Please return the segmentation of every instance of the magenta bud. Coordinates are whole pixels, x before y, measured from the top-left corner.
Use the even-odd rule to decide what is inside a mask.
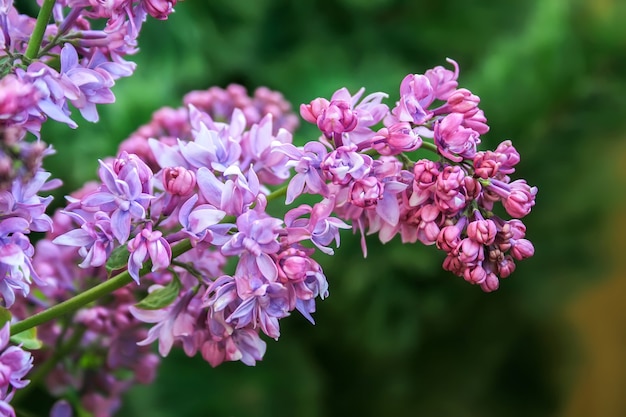
[[[466,281],[475,284],[480,284],[484,282],[487,276],[487,273],[481,265],[477,265],[472,267],[467,267],[463,272],[463,276]]]
[[[350,199],[351,203],[359,207],[364,208],[375,206],[383,196],[383,186],[377,178],[371,176],[352,182],[350,189]]]
[[[468,237],[475,241],[484,245],[489,245],[493,243],[495,239],[497,232],[497,228],[495,223],[491,220],[487,219],[488,220],[478,220],[470,222],[467,227],[467,233]]]
[[[462,88],[455,91],[448,97],[447,102],[449,106],[450,112],[461,113],[466,113],[476,108],[480,101],[479,97],[473,94],[469,90]]]
[[[307,105],[303,104],[300,107],[300,113],[303,118],[310,123],[317,123],[318,118],[328,107],[330,103],[327,99],[321,98],[316,98]]]
[[[324,134],[329,135],[335,133],[339,134],[352,131],[356,126],[358,122],[358,117],[351,107],[349,102],[342,100],[333,100],[327,108],[320,115],[317,120],[317,126]]]
[[[195,187],[196,183],[196,177],[194,172],[183,167],[168,167],[163,170],[163,183],[166,191],[174,195],[183,196],[191,194]]]
[[[529,240],[525,239],[520,239],[515,241],[511,248],[510,252],[513,257],[517,260],[521,260],[530,257],[534,255],[534,246]]]
[[[173,8],[176,4],[177,0],[142,0],[142,4],[147,13],[153,17],[160,20],[164,20],[173,12]]]
[[[489,272],[486,277],[484,281],[479,285],[481,285],[481,289],[485,292],[491,292],[497,290],[499,287],[499,280],[497,276],[493,273]]]
[[[516,266],[514,261],[512,257],[507,255],[497,264],[498,271],[498,275],[502,278],[506,278],[512,274],[515,270]]]

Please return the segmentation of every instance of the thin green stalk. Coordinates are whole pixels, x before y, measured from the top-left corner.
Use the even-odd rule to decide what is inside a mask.
[[[426,142],[428,141],[423,141],[421,147],[421,148],[426,149],[435,153],[438,153],[437,147],[434,143]]]
[[[132,282],[132,279],[127,270],[114,277],[71,298],[33,315],[11,326],[11,334],[14,335],[62,316],[94,301]]]
[[[37,58],[46,29],[52,15],[52,11],[56,0],[45,0],[40,10],[36,21],[35,26],[24,55],[29,61]]]
[[[285,196],[287,191],[288,186],[286,185],[285,185],[272,192],[266,197],[268,202],[269,202],[278,198],[282,196]]]
[[[75,296],[12,325],[10,334],[14,335],[44,323],[55,319],[80,308],[132,282],[132,279],[128,271],[124,271],[109,279]],[[175,258],[186,252],[192,248],[191,244],[188,239],[179,243],[172,248],[172,257]],[[147,262],[141,270],[139,274],[143,275],[150,271],[151,263]]]

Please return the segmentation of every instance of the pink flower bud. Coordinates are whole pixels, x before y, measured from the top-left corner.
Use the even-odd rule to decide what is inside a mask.
[[[462,227],[463,226],[459,227],[459,223],[466,223],[459,221],[457,224],[443,227],[438,235],[436,243],[437,247],[447,252],[451,252],[457,248],[461,240]]]
[[[464,88],[455,91],[448,97],[447,102],[449,106],[449,111],[457,113],[465,113],[469,112],[477,107],[480,101],[479,97],[473,94],[468,90]]]
[[[152,170],[148,166],[148,165],[135,154],[130,154],[124,151],[113,161],[113,169],[116,174],[120,174],[125,167],[130,166],[136,169],[141,183],[145,184],[152,178],[153,174]]]
[[[459,258],[463,263],[468,264],[476,264],[484,260],[484,249],[483,245],[469,238],[464,238],[461,242],[458,247],[459,254]]]
[[[494,152],[499,155],[499,160],[501,167],[501,171],[506,174],[510,174],[514,172],[514,167],[520,160],[520,156],[516,149],[513,146],[511,140],[507,140],[500,143]]]
[[[466,281],[475,284],[480,284],[484,282],[487,277],[487,273],[484,268],[480,264],[475,266],[471,266],[466,268],[463,272],[463,276]]]
[[[487,121],[482,110],[477,110],[474,114],[465,113],[464,116],[463,123],[462,123],[464,127],[471,129],[482,135],[486,133],[490,130],[489,126],[486,123]]]
[[[417,161],[414,166],[413,170],[415,177],[415,181],[421,189],[425,189],[431,187],[435,182],[440,172],[440,164],[430,160],[426,159],[422,159]]]
[[[516,266],[514,261],[513,261],[512,257],[507,255],[497,264],[498,274],[501,278],[506,278],[512,274],[515,270]]]
[[[466,174],[460,166],[456,165],[445,166],[443,171],[439,175],[436,182],[436,196],[444,200],[455,198],[463,185]]]
[[[317,119],[317,126],[322,132],[328,136],[330,136],[334,133],[339,134],[352,131],[356,126],[358,122],[358,117],[351,107],[349,102],[342,100],[333,100],[330,104],[320,115]]]
[[[307,105],[303,104],[300,107],[300,113],[303,118],[310,123],[317,123],[318,118],[328,107],[330,103],[327,99],[321,98],[317,98]]]
[[[350,189],[350,202],[358,207],[365,208],[375,206],[383,196],[383,186],[377,178],[371,176],[352,182]]]
[[[497,276],[492,272],[488,272],[486,277],[484,281],[480,284],[481,288],[484,292],[491,292],[497,290],[499,287],[499,280]]]
[[[382,155],[396,155],[405,152],[409,152],[414,150],[421,146],[422,142],[421,138],[411,129],[411,125],[407,122],[397,122],[388,127],[381,128],[372,139],[372,146]]]
[[[475,241],[484,245],[489,245],[493,243],[495,239],[497,231],[496,224],[492,220],[486,219],[488,220],[478,220],[470,222],[467,227],[467,234],[469,238]]]
[[[517,260],[522,260],[530,257],[534,255],[534,247],[530,241],[526,239],[519,239],[514,242],[511,248],[510,252],[513,257]]]
[[[450,252],[446,257],[443,262],[443,269],[451,272],[457,275],[461,276],[465,268],[465,264],[462,263],[459,259],[459,257]]]
[[[177,0],[142,0],[142,5],[147,12],[153,17],[160,20],[164,20],[173,12],[173,8],[176,4]]]
[[[510,184],[511,190],[509,194],[503,199],[502,204],[509,215],[515,218],[520,218],[525,216],[530,213],[532,207],[535,203],[535,196],[537,192],[537,187],[530,187],[525,180],[516,180]]]
[[[168,167],[163,170],[163,183],[166,191],[174,195],[185,196],[192,193],[196,184],[196,178],[194,172],[182,167]]]
[[[479,177],[485,179],[495,177],[499,170],[500,164],[497,159],[498,155],[496,153],[489,151],[484,152],[477,152],[473,159],[474,173]]]

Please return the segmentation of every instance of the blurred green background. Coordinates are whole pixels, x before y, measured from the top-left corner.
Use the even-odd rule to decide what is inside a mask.
[[[95,177],[97,159],[114,153],[118,144],[162,106],[178,106],[186,91],[237,82],[251,90],[262,85],[281,91],[296,107],[319,96],[328,97],[339,87],[390,92],[390,105],[397,98],[399,82],[408,73],[420,73],[453,57],[461,67],[460,84],[478,94],[492,130],[483,139],[485,149],[510,138],[523,157],[516,174],[539,188],[537,204],[525,221],[537,256],[519,264],[516,272],[494,294],[486,294],[441,269],[442,255],[433,247],[401,245],[396,240],[384,246],[370,238],[370,256],[363,261],[356,238],[346,232],[335,257],[319,258],[330,282],[331,297],[318,304],[315,327],[296,314],[282,321],[281,341],[269,341],[266,359],[253,368],[230,362],[214,370],[200,358],[190,359],[174,351],[163,363],[156,384],[129,391],[120,416],[431,416],[480,417],[499,416],[626,416],[626,324],[624,263],[626,140],[626,2],[619,0],[446,0],[434,1],[398,0],[185,0],[167,22],[149,21],[141,35],[137,74],[114,87],[118,103],[100,108],[101,122],[92,126],[84,121],[76,131],[49,122],[43,137],[59,150],[46,166],[67,184],[59,197]],[[317,137],[312,128],[303,126],[296,137],[299,142]]]

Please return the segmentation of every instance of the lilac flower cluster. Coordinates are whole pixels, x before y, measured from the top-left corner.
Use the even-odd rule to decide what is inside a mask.
[[[10,335],[8,322],[0,328],[0,365],[0,415],[10,417],[15,417],[15,412],[13,408],[9,403],[15,394],[16,390],[24,388],[30,381],[23,379],[33,366],[33,360],[31,354],[25,351],[19,346],[8,346]]]
[[[166,304],[153,309],[136,306],[130,310],[137,319],[154,324],[142,345],[158,339],[160,355],[167,355],[174,343],[181,344],[189,356],[199,352],[213,367],[224,361],[240,360],[252,366],[265,353],[265,342],[259,337],[260,331],[276,340],[280,335],[279,320],[296,309],[313,322],[314,298],[327,296],[327,282],[320,266],[311,256],[317,247],[326,252],[332,252],[328,245],[339,241],[338,230],[350,226],[331,216],[331,204],[326,200],[312,207],[304,205],[292,210],[281,220],[267,213],[268,186],[284,183],[290,175],[285,147],[292,147],[292,133],[286,128],[296,126],[289,104],[278,94],[265,89],[243,100],[241,87],[231,86],[226,90],[211,89],[205,92],[194,92],[186,97],[188,102],[202,103],[204,110],[190,103],[182,109],[166,109],[155,113],[154,119],[121,145],[122,149],[134,148],[152,153],[146,160],[124,150],[113,160],[100,162],[100,186],[78,199],[71,199],[65,211],[80,227],[54,238],[53,243],[78,247],[86,268],[103,267],[113,251],[122,246],[128,250],[128,272],[137,283],[151,282],[150,295],[176,290],[176,296]],[[176,260],[172,260],[172,246],[189,239],[193,248]],[[238,99],[225,104],[218,91],[236,92]],[[230,273],[224,272],[227,257],[237,260]],[[140,280],[140,270],[150,264],[150,272]],[[308,240],[312,242],[313,248],[303,244]]]
[[[519,219],[528,214],[535,202],[537,188],[529,186],[525,180],[511,180],[510,176],[521,157],[509,141],[504,141],[493,151],[477,151],[480,136],[489,130],[483,111],[478,108],[479,98],[466,89],[458,87],[458,65],[450,59],[455,71],[439,66],[421,74],[409,74],[400,83],[400,98],[391,110],[381,102],[386,95],[382,93],[371,94],[362,99],[363,89],[353,96],[345,89],[337,90],[330,100],[319,98],[300,108],[302,117],[310,123],[315,123],[322,132],[319,142],[311,142],[301,148],[289,147],[287,154],[297,173],[289,183],[286,202],[290,202],[303,192],[318,194],[327,198],[334,195],[334,211],[361,232],[363,250],[366,255],[365,234],[378,233],[380,240],[386,242],[399,234],[402,242],[411,243],[418,241],[427,245],[435,244],[447,253],[443,268],[488,291],[498,289],[500,278],[507,278],[515,268],[514,261],[533,256],[534,247],[525,237],[525,227]],[[422,159],[412,162],[410,152],[420,147],[431,149],[438,156],[438,160]],[[494,213],[494,202],[500,202],[512,220],[505,220]]]

